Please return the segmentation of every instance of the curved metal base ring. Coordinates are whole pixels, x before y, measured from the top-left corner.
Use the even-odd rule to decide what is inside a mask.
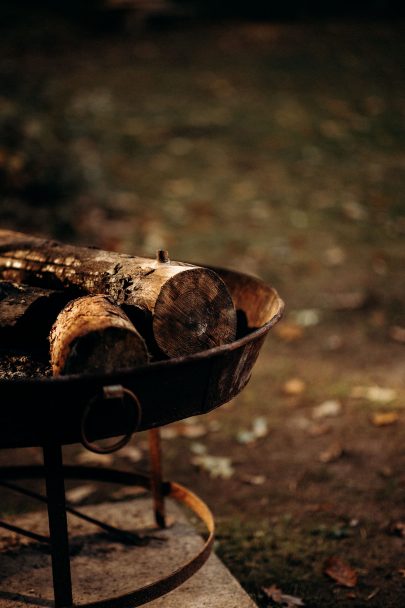
[[[203,566],[211,552],[214,539],[214,518],[208,506],[195,494],[180,484],[173,482],[162,482],[162,492],[165,497],[169,497],[186,506],[205,524],[208,534],[203,546],[193,558],[168,575],[152,583],[119,596],[82,604],[70,604],[71,607],[80,608],[124,608],[140,606],[160,597],[176,588],[188,579]],[[63,466],[63,474],[65,479],[74,479],[98,481],[121,484],[131,486],[140,486],[152,491],[152,484],[149,476],[106,468],[75,466]],[[45,466],[13,466],[0,468],[0,480],[31,479],[43,478],[45,474]],[[49,501],[44,498],[45,503]],[[8,486],[7,482],[3,485]]]

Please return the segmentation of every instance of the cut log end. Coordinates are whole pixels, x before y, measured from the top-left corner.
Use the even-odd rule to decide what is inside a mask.
[[[230,295],[223,281],[212,271],[198,267],[179,273],[168,280],[162,289],[156,302],[153,317],[153,330],[156,341],[160,349],[170,357],[183,356],[232,342],[236,336],[236,327],[237,321],[235,309]]]
[[[52,370],[54,375],[84,373],[107,373],[123,369],[137,367],[148,362],[148,354],[145,342],[123,311],[112,303],[108,297],[101,295],[83,297],[69,303],[59,315],[52,329],[50,337]]]
[[[119,328],[112,327],[103,330],[90,332],[86,335],[71,342],[70,354],[63,369],[60,373],[67,374],[90,373],[111,373],[121,369],[125,369],[139,367],[147,362],[147,355],[145,350],[139,348],[139,337],[133,333]]]

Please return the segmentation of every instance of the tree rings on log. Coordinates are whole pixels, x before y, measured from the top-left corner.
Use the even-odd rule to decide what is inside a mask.
[[[103,295],[95,295],[82,297],[72,301],[66,306],[58,316],[51,330],[50,339],[51,367],[54,375],[84,373],[107,373],[122,369],[133,368],[147,363],[149,358],[144,340],[123,311],[109,298]]]
[[[153,321],[153,334],[160,349],[172,357],[181,356],[185,353],[193,353],[231,342],[235,339],[236,331],[236,314],[232,300],[223,282],[215,272],[202,268],[192,268],[174,276],[166,282],[158,297],[154,308]]]

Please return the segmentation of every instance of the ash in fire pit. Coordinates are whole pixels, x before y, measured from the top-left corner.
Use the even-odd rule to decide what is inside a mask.
[[[14,380],[26,378],[43,377],[51,376],[51,370],[50,363],[44,358],[35,357],[33,354],[4,353],[0,352],[0,379],[5,379]]]

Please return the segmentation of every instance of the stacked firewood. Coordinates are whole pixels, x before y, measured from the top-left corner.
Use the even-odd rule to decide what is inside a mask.
[[[88,372],[103,373],[140,366],[160,358],[181,357],[234,341],[236,332],[236,312],[230,295],[222,279],[213,270],[170,260],[166,251],[159,250],[155,259],[127,255],[90,248],[72,246],[11,231],[0,230],[0,339],[3,344],[34,343],[49,335],[51,368],[54,374],[63,374]]]

